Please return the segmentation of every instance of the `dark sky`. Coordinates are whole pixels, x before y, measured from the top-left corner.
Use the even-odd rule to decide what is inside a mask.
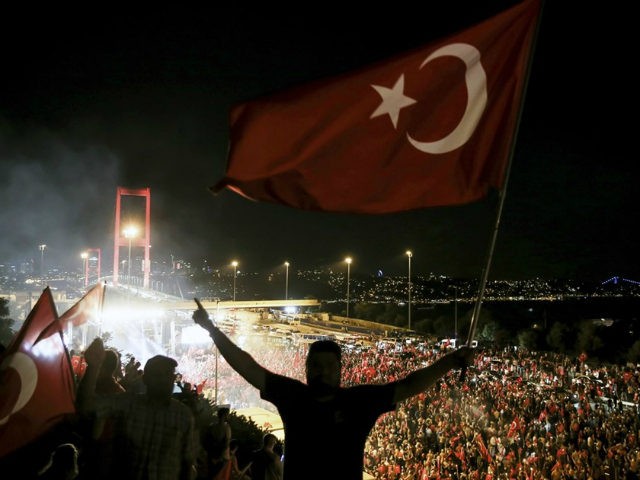
[[[79,252],[87,247],[102,248],[105,265],[110,266],[116,187],[152,188],[152,256],[172,255],[223,267],[236,258],[246,271],[280,268],[286,259],[296,268],[339,266],[346,255],[354,257],[352,272],[406,273],[405,249],[413,249],[413,272],[469,277],[480,276],[495,220],[497,200],[492,196],[473,205],[437,208],[380,216],[319,213],[248,201],[226,190],[215,197],[206,189],[222,177],[225,170],[230,106],[306,82],[343,73],[416,47],[487,17],[512,2],[450,2],[438,8],[406,2],[346,9],[323,4],[243,6],[196,9],[169,4],[150,10],[94,10],[26,9],[6,18],[0,35],[3,69],[0,96],[0,260],[39,257],[38,244],[47,243],[47,262],[80,262]],[[635,125],[635,53],[629,11],[603,11],[600,3],[555,1],[546,3],[495,251],[489,278],[565,277],[603,280],[614,275],[640,280],[637,243],[633,231],[638,219],[638,166],[630,125]]]

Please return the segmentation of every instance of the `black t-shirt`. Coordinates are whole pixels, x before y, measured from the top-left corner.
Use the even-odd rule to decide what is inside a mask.
[[[284,461],[284,480],[303,479],[307,480],[318,479],[345,479],[362,480],[363,460],[365,442],[376,421],[381,414],[395,409],[393,398],[395,384],[375,385],[363,385],[339,389],[335,399],[329,402],[319,402],[312,398],[309,387],[302,382],[271,373],[267,376],[265,390],[261,392],[261,397],[276,406],[283,421],[285,436]]]

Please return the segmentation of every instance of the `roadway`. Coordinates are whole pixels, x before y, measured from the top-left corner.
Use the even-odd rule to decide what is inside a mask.
[[[308,307],[320,306],[320,302],[315,299],[269,300],[233,301],[218,301],[201,299],[200,301],[205,309],[210,312],[221,309],[241,309],[264,308]],[[167,309],[178,310],[193,310],[196,308],[194,300],[175,300],[173,301],[164,299],[163,303]]]

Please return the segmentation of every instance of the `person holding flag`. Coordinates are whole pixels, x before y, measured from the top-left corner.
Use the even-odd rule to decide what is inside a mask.
[[[72,431],[75,420],[75,394],[76,382],[69,353],[64,342],[62,333],[71,325],[79,326],[91,322],[97,322],[100,316],[105,289],[103,284],[96,284],[81,299],[62,315],[58,314],[50,287],[45,288],[20,329],[6,350],[0,356],[0,459],[7,465],[21,465],[39,455],[49,442],[65,441],[74,436]]]
[[[364,451],[366,439],[379,416],[395,409],[397,404],[427,389],[453,369],[460,369],[472,364],[475,349],[465,346],[450,352],[426,367],[416,370],[405,377],[385,384],[367,384],[346,388],[341,386],[341,347],[331,340],[320,340],[311,344],[306,361],[306,384],[294,379],[271,372],[258,363],[245,351],[232,342],[210,319],[207,312],[196,298],[198,308],[193,314],[194,321],[208,332],[224,359],[249,383],[260,391],[261,397],[276,406],[283,421],[285,435],[284,458],[284,480],[299,479],[303,478],[309,480],[335,478],[336,465],[340,465],[341,479],[361,479],[364,466]]]
[[[461,205],[479,201],[495,189],[500,193],[495,222],[471,320],[467,345],[472,345],[489,274],[504,202],[544,0],[522,0],[481,22],[420,47],[358,70],[236,105],[230,112],[230,136],[226,172],[210,189],[215,194],[227,189],[253,201],[274,203],[303,210],[378,215],[432,207]]]

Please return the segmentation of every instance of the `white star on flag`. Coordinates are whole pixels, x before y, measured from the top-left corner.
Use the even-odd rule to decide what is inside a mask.
[[[382,97],[382,102],[375,111],[371,114],[370,119],[381,115],[388,114],[394,127],[396,129],[400,110],[405,107],[416,103],[416,100],[409,97],[405,96],[403,92],[404,88],[404,74],[401,74],[391,90],[390,88],[376,85],[371,85],[378,93]]]

